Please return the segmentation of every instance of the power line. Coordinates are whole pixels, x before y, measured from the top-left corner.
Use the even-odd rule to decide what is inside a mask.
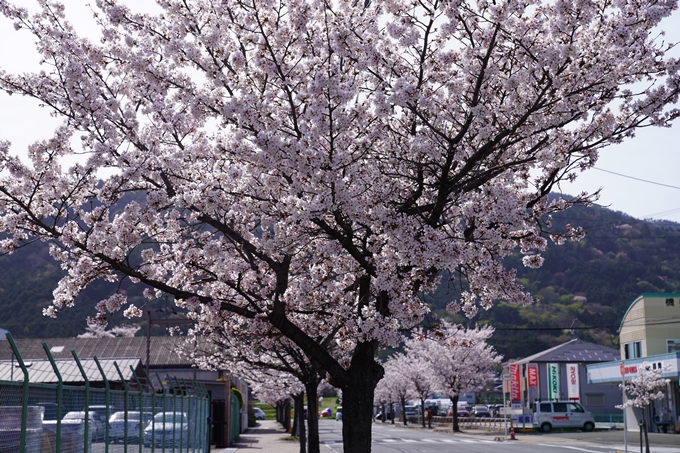
[[[647,183],[661,186],[680,190],[680,187],[676,186],[669,185],[653,181],[643,179],[611,171],[607,170],[597,167],[592,167],[595,169],[604,172],[631,179]]]

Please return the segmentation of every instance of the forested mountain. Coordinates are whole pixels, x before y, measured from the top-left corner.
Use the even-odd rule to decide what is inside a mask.
[[[50,257],[47,244],[37,242],[19,250],[12,255],[0,257],[0,327],[10,331],[15,338],[58,337],[74,337],[86,331],[86,317],[96,315],[95,304],[101,300],[110,296],[118,284],[109,284],[99,281],[93,283],[83,292],[74,307],[66,308],[54,319],[42,316],[42,310],[52,303],[52,292],[60,279],[65,273],[57,262]],[[129,300],[139,307],[152,310],[154,318],[168,316],[175,311],[173,300],[146,301],[142,295],[143,286],[123,281],[121,286],[128,296]],[[121,311],[110,317],[109,327],[134,323],[124,318]],[[154,326],[154,334],[163,334],[162,326]],[[133,320],[139,324],[145,324],[145,318]],[[139,334],[145,334],[144,329]]]
[[[642,293],[680,292],[680,224],[667,221],[662,222],[638,220],[623,213],[596,206],[590,207],[579,206],[554,215],[552,221],[552,230],[558,231],[567,224],[583,227],[587,232],[586,238],[579,242],[568,242],[560,246],[551,243],[543,254],[545,261],[540,269],[524,268],[521,263],[522,256],[518,253],[510,257],[508,264],[518,269],[517,277],[538,301],[534,305],[519,307],[500,302],[488,311],[482,311],[470,321],[458,315],[455,320],[465,323],[489,323],[497,329],[490,342],[509,359],[523,357],[569,340],[575,337],[618,348],[618,328],[625,312],[633,301]],[[454,294],[443,285],[437,294],[430,299],[433,309],[441,316],[446,316],[443,309]]]
[[[553,216],[551,229],[558,231],[566,225],[581,226],[588,232],[584,240],[557,246],[551,243],[544,254],[545,262],[540,270],[522,267],[520,254],[512,255],[508,264],[518,268],[518,278],[537,299],[537,303],[520,308],[500,301],[487,311],[481,310],[471,321],[457,315],[456,320],[468,324],[489,323],[497,329],[491,341],[506,358],[523,357],[576,337],[612,346],[617,346],[617,330],[623,315],[633,300],[642,293],[659,292],[680,292],[680,224],[666,221],[660,222],[638,220],[622,213],[595,206],[591,207],[576,207]],[[84,333],[86,325],[85,317],[95,315],[95,303],[108,296],[114,287],[98,282],[87,289],[74,307],[63,311],[56,320],[43,317],[41,311],[52,301],[52,292],[63,272],[57,263],[49,257],[46,244],[36,243],[18,251],[14,255],[0,257],[0,327],[10,330],[17,337],[69,337]],[[137,306],[154,311],[154,318],[157,310],[172,310],[172,300],[159,300],[145,305],[140,285],[126,285],[122,286]],[[428,299],[437,316],[449,317],[443,308],[457,295],[443,284],[439,291]],[[111,326],[127,321],[118,312],[111,320]],[[162,334],[160,327],[156,327],[157,333]]]

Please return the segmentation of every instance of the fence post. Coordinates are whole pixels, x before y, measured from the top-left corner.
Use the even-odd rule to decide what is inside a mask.
[[[185,413],[184,410],[184,401],[188,399],[187,403],[190,404],[189,393],[188,388],[183,377],[182,379],[182,383],[184,386],[181,403],[181,415],[183,419]],[[180,432],[180,453],[181,451],[181,446],[183,442],[183,429]],[[187,452],[188,450],[188,446],[190,438],[188,431],[187,433]],[[188,422],[189,414],[189,407],[187,407],[187,411],[186,415]],[[176,379],[179,385],[179,379]],[[187,422],[187,427],[189,426]]]
[[[137,384],[139,388],[139,405],[140,413],[139,436],[139,453],[143,453],[143,423],[140,422],[143,420],[143,388],[141,382],[138,377],[132,365],[130,365],[130,368]],[[151,442],[153,446],[154,442],[155,426],[152,410],[152,421],[151,419],[152,427],[152,437]]]
[[[84,423],[84,453],[88,453],[90,451],[89,446],[89,395],[90,391],[89,380],[85,371],[75,350],[72,350],[71,353],[84,380],[85,384],[85,406],[84,410],[85,414]]]
[[[105,448],[105,453],[109,453],[109,420],[111,415],[110,412],[110,385],[107,377],[97,357],[93,355],[93,359],[104,381],[105,385],[105,396],[106,400],[105,415],[105,432],[104,436]]]
[[[155,372],[156,377],[163,392],[162,394],[163,414],[163,422],[165,425],[165,414],[167,409],[166,396],[166,389],[164,384],[158,373],[159,372]],[[163,431],[163,445],[165,442],[165,431]]]
[[[59,370],[48,346],[46,342],[43,342],[42,344],[48,358],[58,381],[57,388],[57,403],[56,438],[55,453],[60,453],[61,449],[61,412],[63,400],[63,380]]]
[[[7,332],[6,337],[9,342],[13,352],[16,357],[24,375],[22,391],[22,415],[21,422],[20,445],[20,452],[25,453],[26,449],[27,422],[28,412],[28,401],[29,379],[29,374],[12,336],[11,333]]]
[[[123,443],[124,453],[127,453],[128,441],[127,443],[128,435],[128,410],[129,412],[128,401],[129,395],[128,384],[118,365],[116,361],[114,361],[114,365],[119,375],[124,387],[124,439]],[[140,419],[139,421],[140,427],[143,423],[143,419],[140,413]]]
[[[155,388],[151,379],[146,369],[142,368],[148,384],[150,385],[152,394],[151,395],[152,415],[156,411],[155,400]],[[151,449],[152,453],[156,452],[155,451],[155,429],[154,429],[152,431],[152,442]],[[155,425],[152,425],[152,427],[155,428]],[[162,429],[165,430],[165,425]],[[147,366],[148,369],[148,363]]]
[[[199,399],[197,383],[193,380],[192,388],[194,391],[194,397],[189,399],[190,407],[190,412],[193,409],[194,430],[191,430],[192,423],[189,424],[190,431],[190,438],[192,446],[192,452],[195,452],[196,448],[197,441],[198,423],[200,420],[198,410]]]
[[[177,390],[172,382],[171,378],[167,373],[166,375],[166,379],[168,383],[172,386],[173,392],[173,420],[175,420],[176,414],[176,410]],[[172,437],[173,445],[175,442],[175,430],[173,430]]]
[[[202,404],[204,408],[204,414],[203,418],[207,421],[210,416],[211,412],[211,401],[210,394],[205,384],[200,384],[204,392],[204,400]],[[209,453],[211,448],[211,443],[212,425],[208,423],[207,428],[207,438],[203,440],[205,441],[204,453]]]

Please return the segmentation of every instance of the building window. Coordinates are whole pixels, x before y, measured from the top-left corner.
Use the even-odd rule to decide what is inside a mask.
[[[624,360],[639,358],[642,356],[641,349],[641,341],[637,341],[624,344]]]
[[[667,353],[673,353],[680,352],[680,339],[668,339],[667,342]]]
[[[674,306],[674,299],[672,298],[667,298],[666,301],[666,306],[670,307]]]
[[[585,398],[585,405],[588,407],[604,407],[605,405],[605,401],[604,394],[590,394],[586,393]]]

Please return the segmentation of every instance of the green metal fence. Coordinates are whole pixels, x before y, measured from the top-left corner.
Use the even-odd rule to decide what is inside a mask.
[[[239,437],[241,429],[241,419],[240,415],[241,405],[233,389],[231,390],[230,407],[230,444],[234,442]]]
[[[77,354],[73,351],[74,363],[82,374],[84,385],[66,385],[47,345],[42,344],[59,382],[50,384],[30,382],[30,365],[24,362],[10,334],[7,337],[13,349],[17,363],[17,376],[23,375],[23,381],[0,381],[0,453],[202,453],[208,451],[208,434],[209,398],[207,390],[202,384],[155,375],[156,382],[149,376],[139,376],[131,366],[133,382],[128,384],[118,363],[114,362],[119,379],[115,380],[122,390],[112,389],[100,362],[95,356],[94,360],[104,381],[104,388],[93,388]]]

